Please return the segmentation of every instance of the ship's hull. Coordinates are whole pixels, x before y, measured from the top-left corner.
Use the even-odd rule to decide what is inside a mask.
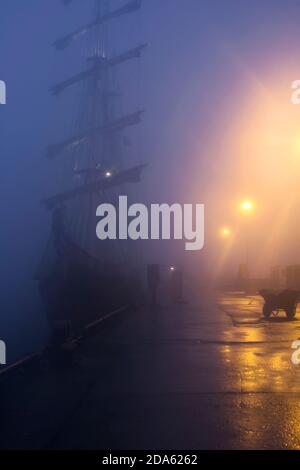
[[[67,335],[80,335],[87,325],[117,309],[134,304],[138,290],[136,281],[130,273],[130,269],[125,266],[107,265],[103,266],[101,263],[85,254],[73,245],[68,257],[62,258],[58,257],[54,268],[51,273],[39,280],[39,290],[45,306],[50,326],[53,333],[63,329]]]

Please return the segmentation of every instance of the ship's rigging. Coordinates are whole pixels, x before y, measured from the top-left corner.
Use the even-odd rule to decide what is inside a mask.
[[[127,128],[140,124],[142,118],[143,110],[138,110],[124,116],[116,116],[113,104],[120,93],[112,87],[111,74],[114,68],[130,60],[140,58],[147,45],[143,44],[116,55],[109,56],[107,49],[107,24],[113,20],[138,11],[142,4],[142,0],[132,0],[115,9],[110,10],[110,0],[96,0],[96,18],[84,26],[58,40],[54,44],[57,49],[63,49],[62,45],[68,46],[73,40],[97,27],[101,53],[98,51],[87,59],[89,67],[85,70],[53,86],[49,91],[54,95],[59,95],[73,85],[89,81],[89,95],[88,100],[91,104],[88,121],[89,126],[81,126],[74,135],[54,144],[49,145],[47,149],[47,157],[51,159],[60,156],[68,157],[71,152],[81,151],[87,157],[80,159],[81,168],[76,165],[73,172],[79,176],[85,176],[85,181],[74,188],[68,188],[51,197],[44,198],[43,202],[48,209],[54,209],[55,206],[75,198],[77,196],[92,195],[96,192],[107,190],[118,185],[139,180],[142,171],[146,165],[136,165],[132,168],[125,169],[121,167],[118,155],[120,146],[119,135]],[[103,177],[105,173],[105,166],[109,169],[114,168],[114,173],[109,181]],[[62,0],[65,5],[70,4],[72,0]]]
[[[141,7],[142,0],[133,0],[126,4],[122,7],[115,10],[109,12],[107,11],[103,14],[98,17],[94,20],[81,27],[59,39],[54,42],[54,46],[59,50],[64,49],[70,45],[74,41],[78,39],[82,36],[89,32],[93,28],[102,25],[112,20],[117,18],[134,12],[140,9]],[[71,3],[70,2],[63,2],[65,3]]]
[[[144,110],[138,110],[121,115],[116,110],[116,102],[121,94],[115,87],[114,73],[119,66],[131,60],[140,58],[145,49],[146,43],[117,54],[112,54],[108,48],[108,27],[111,22],[137,12],[141,9],[142,0],[132,0],[117,8],[111,8],[111,0],[95,0],[94,18],[90,22],[57,40],[54,45],[57,50],[63,50],[79,38],[96,31],[97,43],[92,46],[93,53],[87,56],[87,68],[50,88],[50,92],[56,96],[77,85],[85,85],[85,111],[81,110],[81,119],[70,137],[64,138],[57,143],[49,145],[47,149],[47,157],[52,160],[58,158],[58,164],[76,160],[69,175],[70,181],[54,195],[44,198],[42,202],[47,209],[52,212],[52,232],[41,264],[38,269],[37,278],[40,282],[40,290],[47,305],[48,314],[56,319],[69,319],[73,325],[82,325],[105,313],[109,309],[123,305],[132,295],[133,288],[128,281],[132,274],[129,264],[129,259],[123,246],[104,244],[96,246],[95,207],[102,201],[111,202],[126,190],[126,184],[139,182],[146,164],[139,164],[129,167],[123,163],[121,153],[126,141],[123,130],[140,124]],[[66,6],[71,4],[73,0],[61,0]],[[77,230],[73,229],[77,222]]]

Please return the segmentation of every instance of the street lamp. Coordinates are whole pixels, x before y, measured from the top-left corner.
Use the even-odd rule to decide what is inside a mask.
[[[222,227],[220,230],[220,236],[225,239],[227,239],[231,237],[231,229],[227,227]]]
[[[247,200],[242,201],[240,205],[241,210],[245,213],[249,213],[253,211],[254,207],[254,205],[252,201],[247,199]]]

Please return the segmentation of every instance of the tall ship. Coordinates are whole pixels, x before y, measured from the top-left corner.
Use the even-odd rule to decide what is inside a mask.
[[[84,39],[90,38],[91,47],[82,69],[72,76],[65,78],[51,87],[50,92],[61,100],[66,90],[80,88],[78,116],[74,116],[74,123],[71,135],[62,135],[60,140],[48,146],[46,155],[50,162],[62,169],[63,181],[55,194],[45,197],[42,202],[51,219],[51,232],[36,275],[40,291],[53,332],[63,327],[68,329],[70,335],[79,334],[88,325],[116,310],[134,304],[139,288],[139,275],[136,262],[137,258],[133,244],[112,240],[99,241],[96,236],[97,217],[96,210],[100,203],[111,203],[117,206],[119,196],[128,194],[141,179],[145,164],[141,163],[131,166],[126,163],[126,154],[130,148],[130,140],[126,134],[127,129],[139,125],[142,119],[143,109],[132,109],[125,113],[120,112],[121,93],[116,78],[119,68],[126,63],[139,60],[147,45],[141,44],[118,53],[112,52],[111,37],[111,28],[114,22],[122,23],[122,27],[127,28],[125,23],[129,16],[137,13],[142,8],[142,0],[128,0],[120,6],[114,5],[114,0],[91,0],[92,17],[89,22],[56,40],[53,45],[61,55],[69,47],[75,47]],[[61,0],[68,9],[77,0]]]

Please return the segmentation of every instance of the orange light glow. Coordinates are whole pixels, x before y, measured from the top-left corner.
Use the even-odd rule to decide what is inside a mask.
[[[299,155],[300,153],[300,137],[299,137],[295,139],[295,150],[297,155]]]
[[[226,227],[223,227],[222,229],[221,227],[220,234],[223,238],[229,238],[231,236],[231,232],[230,228]]]
[[[243,211],[243,212],[248,213],[252,211],[254,207],[253,203],[249,200],[246,200],[242,202],[240,206]]]

